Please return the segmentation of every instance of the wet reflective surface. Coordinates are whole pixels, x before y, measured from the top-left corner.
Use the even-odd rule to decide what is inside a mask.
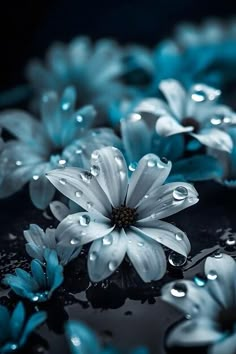
[[[147,345],[153,354],[165,354],[164,338],[169,327],[182,318],[181,313],[162,301],[159,297],[162,285],[170,281],[183,278],[194,279],[200,284],[202,280],[201,276],[205,257],[214,254],[218,249],[236,257],[236,225],[235,210],[236,190],[228,189],[213,182],[195,184],[200,196],[200,201],[197,205],[167,219],[187,233],[192,245],[190,257],[186,260],[166,250],[169,261],[168,271],[163,280],[146,284],[141,281],[130,264],[126,260],[118,271],[105,282],[97,284],[92,284],[87,276],[86,261],[88,248],[85,248],[82,254],[65,268],[65,281],[48,303],[37,305],[36,309],[45,309],[48,314],[48,322],[33,335],[22,353],[40,353],[63,354],[70,353],[63,332],[64,323],[69,319],[75,319],[83,321],[96,330],[104,343],[111,343],[122,348],[128,348],[140,345]],[[0,279],[7,273],[12,273],[16,267],[29,268],[30,258],[26,255],[24,247],[23,230],[27,228],[30,223],[36,223],[44,228],[58,224],[48,210],[44,212],[36,210],[29,201],[26,189],[9,199],[1,202],[0,207],[1,232],[0,241]],[[19,299],[5,288],[0,287],[0,303],[12,308]],[[35,305],[25,301],[28,311],[32,310]],[[174,289],[180,296],[183,289]],[[181,353],[189,352],[189,348],[187,351],[181,350]],[[200,353],[205,353],[203,348]]]

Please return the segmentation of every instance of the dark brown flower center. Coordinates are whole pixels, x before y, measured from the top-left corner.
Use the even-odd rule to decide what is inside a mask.
[[[233,306],[226,309],[221,310],[218,316],[218,321],[222,330],[223,331],[232,332],[235,330],[236,324],[236,307]]]
[[[195,129],[194,130],[195,133],[199,131],[200,127],[199,122],[195,119],[191,117],[187,117],[182,120],[182,125],[186,127],[191,126]]]
[[[113,224],[114,224],[119,228],[126,228],[133,224],[135,221],[137,217],[136,209],[134,208],[130,208],[124,205],[121,206],[117,208],[112,208],[111,221],[112,219]]]

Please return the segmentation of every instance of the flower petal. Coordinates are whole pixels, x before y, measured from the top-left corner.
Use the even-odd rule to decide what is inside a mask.
[[[123,229],[119,230],[114,230],[109,234],[104,237],[94,241],[91,246],[89,251],[88,260],[88,270],[90,278],[93,282],[98,282],[103,280],[110,276],[119,266],[123,260],[126,253],[127,247],[127,239]]]
[[[215,128],[210,128],[212,129],[207,129],[201,130],[199,134],[196,134],[192,133],[191,135],[195,138],[202,144],[214,149],[226,151],[230,153],[232,151],[233,147],[233,142],[229,134],[219,129]]]
[[[128,175],[126,162],[122,153],[117,149],[113,147],[104,147],[104,148],[97,150],[92,154],[91,159],[91,173],[96,176],[97,180],[102,188],[106,193],[113,207],[117,207],[123,204],[126,196],[128,185]]]
[[[19,302],[15,308],[13,312],[10,320],[10,324],[11,338],[16,341],[18,340],[22,330],[24,324],[25,318],[25,310],[23,305],[22,302]]]
[[[128,206],[132,207],[136,207],[142,201],[145,196],[156,188],[162,185],[168,176],[170,172],[171,168],[171,162],[166,163],[161,161],[159,157],[153,154],[146,155],[140,160],[136,169],[133,173],[131,177],[127,195],[127,199],[126,202]]]
[[[235,353],[236,333],[233,334],[221,340],[220,340],[214,344],[210,348],[208,352],[210,354],[220,354],[224,353],[231,354],[235,354]]]
[[[170,116],[161,116],[156,122],[156,132],[161,136],[171,136],[171,135],[184,133],[191,132],[194,130],[194,127],[190,126],[185,127],[180,124],[176,119]]]
[[[39,326],[46,320],[47,316],[46,312],[42,311],[41,311],[32,315],[28,321],[21,336],[20,341],[20,346],[22,346],[26,341],[29,335]]]
[[[167,104],[163,100],[156,98],[145,98],[140,101],[133,109],[136,113],[140,113],[143,117],[148,118],[147,114],[150,114],[152,118],[155,116],[159,117],[165,115],[170,115],[171,113],[169,108]]]
[[[110,225],[110,221],[108,219],[101,216],[95,216],[89,213],[85,212],[81,212],[67,216],[58,226],[56,230],[56,237],[59,241],[67,239],[68,243],[75,244],[81,246],[90,242],[96,239],[103,237],[111,232],[115,227]]]
[[[61,221],[70,214],[70,210],[66,205],[59,201],[55,200],[49,204],[50,209],[54,217],[59,221]]]
[[[43,174],[36,179],[32,178],[29,185],[30,195],[31,199],[34,205],[39,209],[40,209],[44,210],[49,204],[53,198],[55,194],[55,188],[50,182]]]
[[[107,196],[99,184],[96,178],[88,171],[77,168],[67,167],[69,168],[59,169],[53,170],[47,173],[47,177],[50,181],[59,191],[78,204],[86,210],[92,210],[106,216],[111,214],[111,205]]]
[[[170,249],[187,257],[189,253],[191,248],[190,243],[185,233],[175,226],[169,223],[163,221],[157,220],[150,220],[146,220],[148,221],[143,220],[136,222],[135,229],[138,228],[140,232],[158,242],[162,244]]]
[[[177,119],[181,119],[184,113],[186,97],[187,97],[186,93],[184,89],[178,81],[173,79],[167,79],[160,82],[159,88],[165,97],[172,111]]]
[[[128,245],[127,254],[134,267],[144,282],[150,282],[154,280],[158,280],[162,278],[166,271],[166,258],[165,253],[161,245],[157,242],[146,237],[140,233],[138,229],[132,227],[132,228],[126,231],[126,233],[128,240]]]
[[[198,194],[194,187],[191,184],[183,182],[173,182],[164,185],[152,191],[152,194],[143,200],[138,207],[137,211],[139,220],[147,218],[147,220],[156,219],[161,219],[174,214],[197,203],[198,201]]]

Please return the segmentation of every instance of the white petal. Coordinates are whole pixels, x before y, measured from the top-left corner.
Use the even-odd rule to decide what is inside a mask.
[[[91,162],[91,171],[96,177],[103,190],[105,191],[113,207],[117,207],[124,203],[125,197],[127,192],[128,182],[128,175],[126,162],[123,155],[120,150],[114,147],[105,147],[96,151],[90,156],[92,157]]]
[[[52,213],[55,218],[59,221],[61,221],[70,214],[70,210],[69,209],[66,205],[59,201],[55,200],[56,201],[51,202],[49,206]]]
[[[56,232],[56,237],[59,241],[64,240],[68,240],[68,243],[72,244],[76,244],[77,246],[81,246],[90,242],[94,240],[102,237],[110,233],[114,228],[114,226],[111,226],[109,221],[107,218],[100,216],[95,216],[89,213],[85,212],[81,212],[67,216],[58,226]]]
[[[161,219],[174,214],[197,203],[198,201],[198,194],[194,187],[191,184],[182,182],[173,182],[162,186],[153,191],[148,198],[144,199],[138,207],[137,211],[138,215],[138,219],[141,220],[146,218],[150,219]],[[179,194],[179,190],[183,192]]]
[[[236,333],[234,333],[234,334],[220,340],[215,344],[211,347],[208,353],[211,354],[235,354],[236,346]]]
[[[181,119],[184,113],[186,98],[186,93],[184,89],[179,82],[173,79],[162,80],[159,86],[159,88],[164,95],[167,100],[172,111],[173,112],[177,119]]]
[[[190,346],[200,346],[210,344],[218,340],[222,337],[222,333],[220,333],[211,320],[204,318],[197,318],[193,320],[187,320],[176,326],[170,333],[167,339],[167,347],[177,346],[181,346],[185,347]]]
[[[93,242],[90,248],[88,258],[88,270],[90,278],[93,282],[98,282],[103,280],[111,275],[119,266],[123,260],[126,253],[127,247],[127,238],[125,234],[123,229],[119,231],[114,230],[109,234],[102,238]]]
[[[86,210],[90,210],[105,215],[110,215],[111,211],[111,206],[108,198],[105,193],[102,189],[97,180],[91,173],[82,169],[70,167],[71,168],[66,168],[53,170],[48,173],[47,177],[50,181],[59,191],[78,204]]]
[[[205,264],[205,274],[209,279],[207,283],[207,288],[210,293],[212,297],[217,298],[218,302],[222,304],[222,306],[226,307],[235,306],[236,300],[236,283],[235,279],[236,269],[236,264],[233,258],[225,254],[221,254],[221,257],[217,256],[218,257],[207,257]]]
[[[162,185],[168,176],[170,172],[172,166],[170,161],[167,163],[161,161],[159,157],[153,154],[146,155],[140,160],[136,169],[133,173],[131,177],[127,195],[127,199],[126,202],[128,206],[132,207],[136,207],[141,201],[144,197],[154,189]]]
[[[182,126],[176,119],[170,116],[162,116],[157,120],[156,125],[156,132],[161,136],[170,136],[176,134],[191,132],[194,130],[194,127],[190,126],[186,127]]]
[[[128,239],[128,246],[127,253],[129,258],[137,272],[144,282],[150,282],[154,280],[158,280],[162,278],[166,271],[166,258],[165,253],[162,247],[159,243],[148,238],[143,235],[136,229],[133,228],[126,231]]]
[[[147,236],[162,244],[170,249],[187,257],[189,253],[191,248],[190,243],[185,233],[181,230],[175,226],[169,223],[163,221],[157,220],[145,220],[143,221],[138,221],[135,226],[143,233]]]
[[[233,147],[233,142],[229,134],[219,129],[215,128],[210,128],[212,129],[207,129],[201,130],[199,134],[196,134],[192,133],[192,136],[198,140],[202,144],[214,149],[226,151],[230,153],[232,151]]]
[[[152,114],[150,115],[159,116],[157,117],[164,115],[171,114],[170,110],[167,104],[162,100],[155,98],[146,98],[142,100],[134,107],[134,112],[138,113],[142,113],[142,117],[143,115],[143,113]]]

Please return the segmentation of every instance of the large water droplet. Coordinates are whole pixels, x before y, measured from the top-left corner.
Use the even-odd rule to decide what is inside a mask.
[[[199,103],[200,102],[204,102],[207,98],[207,94],[204,90],[200,89],[195,89],[191,96],[192,100]]]
[[[90,172],[86,171],[83,172],[82,171],[79,175],[82,181],[86,183],[90,183],[93,177],[93,176]]]
[[[135,171],[135,170],[137,167],[138,163],[136,162],[131,162],[129,165],[129,169],[131,172]]]
[[[103,245],[107,246],[111,245],[113,240],[112,235],[107,235],[105,236],[104,236],[102,240],[103,244]]]
[[[234,237],[233,236],[229,236],[227,240],[225,242],[226,246],[228,246],[230,248],[234,248],[235,244],[236,246],[236,241]]]
[[[97,252],[93,251],[95,252],[91,252],[89,256],[90,261],[95,261],[97,258]]]
[[[59,179],[59,182],[63,185],[65,185],[67,182],[67,180],[63,178]]]
[[[177,253],[173,251],[169,254],[168,260],[170,264],[174,267],[180,267],[184,265],[186,263],[187,259],[187,258],[182,255]]]
[[[99,175],[100,171],[100,170],[99,166],[95,165],[91,166],[91,172],[93,176],[97,177]]]
[[[178,231],[175,235],[176,240],[178,241],[182,241],[183,239],[183,233],[179,232]]]
[[[170,291],[172,295],[172,296],[176,297],[181,298],[185,297],[187,293],[187,286],[182,282],[176,282],[173,286],[171,290]]]
[[[118,265],[117,262],[113,261],[110,261],[108,264],[108,266],[109,270],[113,272],[114,270],[115,272],[115,268],[116,269]]]
[[[39,175],[33,175],[33,177],[32,177],[34,181],[37,181],[39,179]]]
[[[220,250],[217,250],[213,255],[213,257],[217,259],[221,259],[223,256]]]
[[[217,271],[212,270],[208,272],[210,273],[207,274],[207,278],[210,280],[216,280],[218,276],[216,272]]]
[[[79,221],[80,225],[86,227],[89,225],[91,219],[90,219],[89,215],[85,214],[81,215],[80,214]]]
[[[148,167],[152,168],[156,166],[156,160],[154,158],[150,158],[149,160],[148,158],[147,165]]]
[[[182,186],[178,186],[178,187],[174,189],[173,194],[173,198],[178,201],[180,201],[186,199],[188,196],[188,189],[186,187]]]
[[[81,190],[77,190],[75,193],[75,196],[78,198],[82,197],[83,193]]]
[[[61,165],[63,168],[66,164],[68,162],[64,159],[60,159],[58,163],[60,167]]]

